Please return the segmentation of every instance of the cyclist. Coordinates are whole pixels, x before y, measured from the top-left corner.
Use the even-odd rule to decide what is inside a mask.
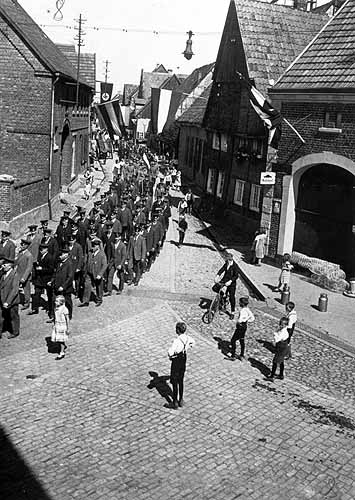
[[[211,288],[216,292],[220,291],[224,295],[228,294],[231,306],[231,310],[230,319],[234,319],[234,317],[236,302],[235,296],[236,292],[236,282],[239,276],[239,270],[237,264],[234,262],[232,253],[227,253],[225,258],[225,262],[221,269],[218,272],[215,278],[215,285]],[[215,286],[218,284],[220,286]]]

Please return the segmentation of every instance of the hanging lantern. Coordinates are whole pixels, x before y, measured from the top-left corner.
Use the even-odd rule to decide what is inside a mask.
[[[191,30],[188,32],[187,33],[189,37],[187,41],[186,42],[186,47],[184,52],[183,53],[184,57],[188,60],[190,60],[194,54],[192,51],[192,37],[194,34]]]

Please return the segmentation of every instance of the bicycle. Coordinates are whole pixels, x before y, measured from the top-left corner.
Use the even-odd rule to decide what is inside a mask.
[[[202,316],[202,320],[205,324],[209,324],[212,322],[217,311],[221,314],[224,313],[228,314],[227,309],[229,305],[229,301],[228,294],[224,291],[222,286],[221,288],[216,294],[213,300],[212,300],[208,309]]]

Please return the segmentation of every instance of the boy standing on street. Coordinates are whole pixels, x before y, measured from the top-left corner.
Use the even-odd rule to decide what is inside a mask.
[[[236,341],[239,340],[240,346],[240,360],[244,360],[245,348],[245,336],[247,329],[248,323],[254,322],[255,318],[248,306],[249,302],[249,297],[242,297],[239,301],[240,308],[239,315],[237,320],[236,327],[234,334],[231,340],[231,359],[234,360],[236,359],[235,353],[236,349]]]
[[[295,325],[297,321],[297,315],[294,302],[288,302],[285,307],[286,311],[286,316],[288,320],[288,324],[287,329],[289,336],[288,340],[289,348],[288,358],[292,358],[291,351],[291,340],[294,333]]]
[[[184,213],[179,216],[178,228],[179,234],[179,239],[178,248],[182,248],[181,247],[183,244],[186,232],[188,225],[186,221]]]
[[[183,395],[184,385],[183,385],[186,366],[186,351],[195,345],[195,340],[186,334],[186,324],[182,322],[178,322],[176,325],[176,333],[178,336],[173,342],[168,351],[168,355],[171,362],[171,368],[170,379],[173,389],[173,400],[171,408],[176,409],[183,406]]]

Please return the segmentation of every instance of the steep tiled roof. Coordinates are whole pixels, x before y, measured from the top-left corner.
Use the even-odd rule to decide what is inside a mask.
[[[26,44],[46,68],[51,72],[55,73],[57,72],[76,81],[76,70],[70,62],[56,45],[49,38],[36,23],[21,6],[16,0],[0,0],[0,15]]]
[[[140,88],[139,97],[145,99],[149,99],[151,96],[151,88],[160,88],[163,83],[170,78],[170,73],[152,72],[143,72],[142,75]]]
[[[91,87],[95,88],[96,82],[96,54],[92,53],[85,53],[81,52],[80,65],[80,79],[88,83]],[[77,67],[77,53],[74,44],[56,44],[57,46],[69,60],[76,70]]]
[[[180,85],[177,89],[178,92],[181,92],[183,100],[186,96],[186,94],[189,94],[214,67],[214,63],[210,63],[195,69]]]
[[[275,85],[274,90],[324,90],[355,90],[355,0],[348,0],[343,6],[299,57],[293,63]]]
[[[264,93],[270,85],[270,79],[276,81],[291,63],[325,24],[329,18],[325,15],[306,12],[289,7],[257,0],[232,0],[235,6],[248,67],[249,77],[255,80],[256,87]]]
[[[138,91],[139,85],[133,84],[124,84],[123,93],[123,104],[128,106],[130,97],[137,91]]]
[[[203,121],[204,116],[210,94],[212,87],[211,83],[206,89],[193,103],[178,119],[177,122],[181,124],[184,123],[194,125],[201,125]]]

